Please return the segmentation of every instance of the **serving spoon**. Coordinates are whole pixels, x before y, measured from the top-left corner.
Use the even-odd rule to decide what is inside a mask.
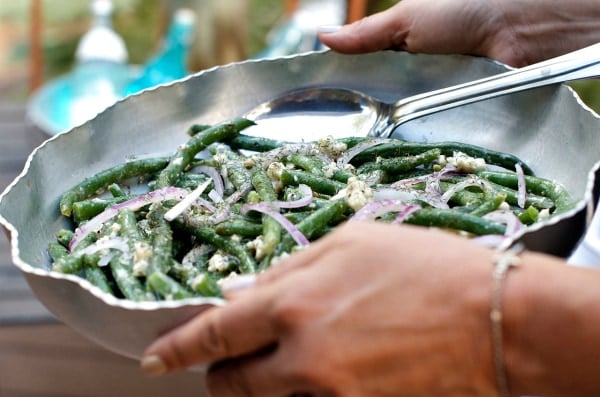
[[[246,113],[245,117],[257,122],[257,126],[253,127],[248,131],[251,135],[281,137],[281,131],[285,131],[285,139],[291,141],[314,140],[326,135],[332,135],[337,138],[352,135],[359,136],[363,135],[383,137],[389,137],[398,126],[411,120],[452,108],[479,101],[548,85],[600,76],[600,42],[579,50],[541,62],[488,77],[408,97],[393,103],[385,103],[363,93],[349,89],[332,87],[309,87],[297,89],[263,103]]]

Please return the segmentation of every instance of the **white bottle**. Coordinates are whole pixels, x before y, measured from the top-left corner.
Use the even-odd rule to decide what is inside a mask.
[[[127,63],[128,55],[125,45],[122,39],[112,28],[111,18],[114,6],[110,0],[93,0],[92,9],[94,20],[92,28],[83,36],[78,45],[76,53],[76,62],[72,78],[72,91],[73,95],[70,108],[70,123],[72,127],[87,121],[113,104],[122,97],[123,90],[128,81],[129,76]]]

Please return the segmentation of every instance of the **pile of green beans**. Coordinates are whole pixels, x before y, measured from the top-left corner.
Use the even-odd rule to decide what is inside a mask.
[[[81,276],[100,289],[119,298],[137,301],[168,300],[202,296],[221,296],[220,280],[240,274],[261,272],[283,257],[324,235],[343,222],[358,218],[357,214],[372,203],[397,203],[401,199],[379,198],[381,193],[399,194],[405,203],[419,206],[403,219],[404,223],[455,230],[469,236],[504,235],[507,225],[485,215],[500,210],[512,213],[523,224],[528,225],[571,208],[574,203],[560,184],[535,176],[529,167],[515,156],[461,143],[417,143],[398,140],[373,141],[369,138],[356,137],[307,143],[292,143],[242,134],[254,122],[240,118],[214,126],[192,126],[189,131],[190,139],[178,147],[172,156],[130,160],[87,178],[62,195],[59,212],[71,220],[73,228],[60,230],[48,248],[53,271]],[[447,161],[458,153],[484,163],[485,169],[469,170],[451,169]],[[397,221],[398,209],[374,214],[371,219],[383,222]],[[167,216],[193,193],[199,194],[172,217]],[[526,201],[519,202],[519,184],[522,179],[526,182]],[[433,205],[445,193],[445,205]],[[518,164],[523,170],[523,178],[514,171]],[[130,185],[136,179],[135,189]],[[428,200],[434,194],[438,199]]]

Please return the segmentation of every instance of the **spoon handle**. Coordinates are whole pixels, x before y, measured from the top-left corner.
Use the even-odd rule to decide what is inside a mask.
[[[600,76],[600,42],[588,47],[554,58],[525,67],[470,82],[420,94],[403,99],[393,104],[391,124],[395,127],[407,121],[444,110],[470,103],[552,84]],[[387,134],[391,133],[394,128],[387,128]]]

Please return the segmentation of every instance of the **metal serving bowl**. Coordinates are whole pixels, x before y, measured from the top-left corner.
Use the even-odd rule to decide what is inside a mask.
[[[353,56],[324,52],[271,60],[241,62],[204,71],[181,81],[136,95],[121,101],[85,124],[47,140],[33,152],[22,173],[0,196],[0,222],[10,234],[13,261],[23,272],[30,286],[41,302],[62,321],[90,339],[115,352],[138,359],[145,347],[161,333],[215,304],[223,304],[222,300],[197,298],[180,301],[135,303],[117,299],[102,292],[83,279],[50,271],[50,261],[45,247],[59,229],[69,226],[68,220],[60,215],[58,205],[62,193],[85,178],[131,157],[172,150],[187,139],[186,130],[193,123],[208,124],[221,122],[245,113],[260,103],[298,87],[323,85],[344,87],[364,92],[386,101],[483,77],[505,71],[507,67],[486,59],[463,56],[437,56],[390,52]],[[515,154],[523,159],[540,175],[563,183],[578,203],[573,210],[529,229],[520,237],[530,249],[567,256],[582,235],[586,222],[586,209],[593,199],[594,172],[600,148],[598,119],[567,86],[551,86],[442,112],[404,125],[395,133],[425,141],[461,141]]]

